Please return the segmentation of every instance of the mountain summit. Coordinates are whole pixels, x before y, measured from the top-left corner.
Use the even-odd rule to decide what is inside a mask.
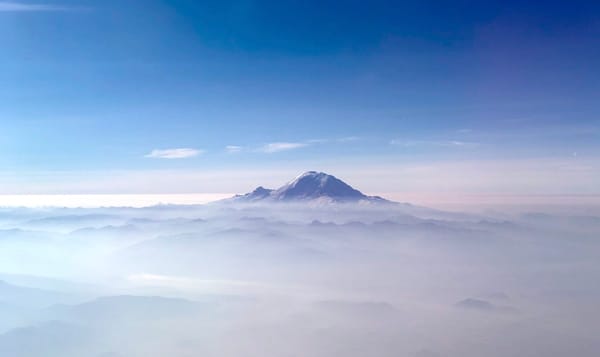
[[[277,189],[267,189],[262,186],[247,194],[234,196],[233,200],[240,202],[257,202],[261,201],[282,202],[307,201],[340,202],[378,202],[383,203],[388,201],[380,197],[374,196],[368,196],[357,190],[334,176],[322,172],[308,171],[288,183]]]

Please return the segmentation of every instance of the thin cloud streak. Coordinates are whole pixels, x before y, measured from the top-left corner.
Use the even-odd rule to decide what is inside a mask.
[[[232,145],[227,145],[225,148],[226,152],[231,153],[238,153],[242,151],[243,149],[243,147],[242,146]]]
[[[354,142],[362,139],[356,136],[348,136],[350,137],[334,138],[327,138],[311,139],[295,142],[283,142],[285,141],[268,143],[258,147],[234,145],[229,145],[225,146],[225,152],[232,154],[249,151],[263,153],[275,153],[285,151],[293,150],[310,146],[329,144],[344,144]]]
[[[346,137],[343,137],[336,140],[337,142],[342,143],[346,143],[353,142],[361,140],[361,138],[357,136],[350,136]]]
[[[72,10],[71,8],[62,6],[46,4],[36,4],[20,2],[0,2],[0,12],[44,12],[63,11],[67,11]]]
[[[276,142],[272,143],[269,143],[261,147],[259,151],[266,153],[273,153],[292,150],[301,148],[306,147],[310,144],[307,143],[297,142]]]
[[[479,145],[479,143],[453,140],[405,140],[395,139],[390,142],[391,145],[395,145],[409,147],[462,147],[466,148],[475,147]]]
[[[170,159],[181,159],[194,157],[199,155],[203,153],[204,151],[196,149],[188,148],[176,148],[172,149],[156,149],[144,156],[147,158]]]
[[[267,144],[259,148],[257,151],[265,153],[274,153],[278,152],[303,148],[308,146],[325,144],[332,143],[348,143],[360,140],[360,138],[355,136],[347,137],[333,139],[311,139],[300,142],[276,142]]]

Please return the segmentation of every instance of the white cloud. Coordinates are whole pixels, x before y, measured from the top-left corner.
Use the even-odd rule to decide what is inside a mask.
[[[165,150],[157,149],[153,150],[148,154],[144,156],[148,158],[173,159],[181,159],[194,157],[204,153],[204,151],[190,148],[175,148],[173,149],[163,149]]]
[[[33,12],[56,11],[66,11],[70,8],[55,5],[43,4],[35,4],[22,2],[6,1],[0,1],[0,12]]]
[[[291,150],[305,147],[309,145],[308,143],[296,142],[277,142],[271,143],[265,145],[258,150],[266,153],[274,153],[278,152]]]
[[[443,147],[474,147],[479,145],[478,143],[453,140],[405,140],[395,139],[389,143],[393,145],[398,145],[408,147],[426,146]]]
[[[361,140],[361,138],[357,136],[346,136],[348,137],[332,138],[318,139],[314,139],[306,140],[305,142],[309,144],[317,144],[336,143],[345,143],[354,142],[360,140]]]
[[[304,141],[308,144],[322,144],[330,142],[330,140],[328,139],[311,139]]]
[[[338,142],[343,143],[352,142],[360,140],[360,137],[354,136],[349,136],[347,137],[343,137],[336,140]]]
[[[227,145],[225,148],[225,150],[229,153],[237,153],[242,151],[243,149],[243,147],[242,146],[232,145]]]
[[[355,136],[348,136],[350,137],[334,138],[328,138],[312,139],[306,140],[299,142],[279,142],[269,143],[262,146],[255,150],[256,151],[266,153],[273,153],[301,148],[309,146],[327,144],[344,143],[348,143],[360,140],[360,138]],[[232,146],[232,148],[237,148],[236,146]],[[228,147],[225,148],[231,152]],[[233,152],[238,152],[234,150]]]

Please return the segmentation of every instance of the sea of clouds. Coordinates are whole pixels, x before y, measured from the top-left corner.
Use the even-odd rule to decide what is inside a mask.
[[[445,212],[409,205],[293,205],[289,204],[245,205],[223,203],[191,206],[166,205],[143,208],[0,208],[0,356],[70,357],[237,356],[275,357],[300,356],[516,357],[595,356],[600,355],[600,216],[579,214],[515,213],[462,214]]]

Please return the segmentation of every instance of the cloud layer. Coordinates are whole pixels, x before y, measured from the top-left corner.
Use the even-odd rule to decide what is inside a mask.
[[[0,209],[0,356],[125,357],[199,356],[214,357],[260,356],[265,357],[289,356],[289,350],[301,356],[446,357],[564,356],[597,357],[600,350],[597,302],[600,296],[598,260],[600,216],[544,213],[511,214],[500,210],[478,215],[452,213],[408,205],[316,205],[312,204],[240,205],[223,202],[219,204],[186,206],[166,205],[142,208]]]
[[[171,159],[181,159],[194,157],[199,155],[203,153],[204,151],[196,149],[190,148],[175,148],[171,149],[157,149],[153,150],[148,154],[144,156],[148,158]]]

